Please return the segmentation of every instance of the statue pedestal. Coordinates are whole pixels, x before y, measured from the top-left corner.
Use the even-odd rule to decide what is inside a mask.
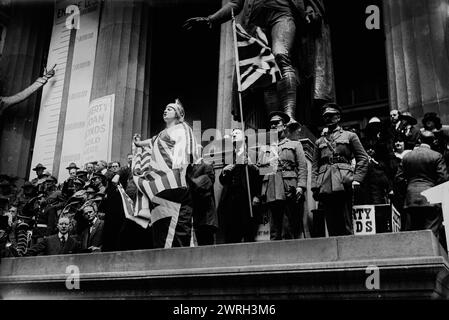
[[[449,262],[446,254],[430,230],[389,234],[312,239],[198,247],[71,255],[47,256],[3,259],[0,265],[0,294],[3,299],[84,299],[119,298],[174,299],[310,299],[339,298],[343,299],[394,298],[449,298]],[[68,290],[65,285],[68,275],[67,266],[76,266],[80,272],[79,290]],[[369,284],[377,282],[379,287],[371,289]],[[377,270],[378,278],[373,280],[373,270]]]

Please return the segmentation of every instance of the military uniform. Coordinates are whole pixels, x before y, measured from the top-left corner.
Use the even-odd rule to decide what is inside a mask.
[[[21,192],[17,198],[17,200],[15,203],[19,211],[21,212],[26,203],[27,203],[34,197],[33,193],[32,195],[29,195],[22,193]]]
[[[272,171],[264,175],[261,194],[263,200],[269,207],[271,214],[270,232],[272,240],[280,240],[283,238],[299,238],[303,231],[302,221],[303,209],[303,203],[298,204],[296,200],[296,190],[299,186],[305,191],[307,184],[307,165],[302,143],[285,138],[276,145],[271,145],[269,153],[263,151],[260,157],[259,165],[262,173],[267,169]],[[282,230],[284,215],[288,218],[287,228],[287,234],[282,235]]]
[[[338,125],[336,129],[319,138],[315,144],[315,150],[312,169],[312,189],[318,196],[320,206],[324,211],[328,230],[330,236],[348,235],[353,234],[352,219],[352,181],[362,182],[368,170],[368,156],[361,143],[358,137],[355,133],[343,130]],[[355,156],[356,164],[354,169],[351,165],[351,160]]]

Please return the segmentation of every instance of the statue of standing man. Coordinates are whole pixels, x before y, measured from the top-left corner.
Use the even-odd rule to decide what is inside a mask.
[[[319,100],[330,101],[334,100],[333,72],[332,67],[329,34],[327,26],[324,21],[324,6],[321,0],[231,0],[211,16],[190,18],[185,22],[184,27],[188,30],[196,26],[206,26],[210,28],[230,20],[233,12],[235,16],[242,12],[241,24],[246,31],[252,34],[256,27],[260,27],[268,37],[271,48],[282,77],[275,85],[264,91],[265,111],[284,111],[292,120],[296,122],[297,89],[300,84],[304,83],[313,75],[313,100]]]

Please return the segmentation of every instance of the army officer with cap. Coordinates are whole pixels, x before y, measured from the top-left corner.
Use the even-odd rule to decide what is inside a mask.
[[[342,129],[339,124],[341,119],[341,109],[336,103],[329,103],[323,106],[322,116],[328,131],[315,142],[315,150],[312,167],[312,188],[314,199],[320,202],[320,206],[324,212],[328,230],[330,236],[334,236],[349,235],[353,234],[352,217],[352,199],[353,189],[360,185],[366,174],[368,166],[368,156],[356,134]],[[355,169],[351,165],[351,158],[355,158],[356,164]]]
[[[269,208],[271,213],[271,221],[270,226],[271,232],[271,240],[279,240],[287,238],[299,238],[303,233],[302,219],[303,211],[303,196],[305,192],[307,184],[307,165],[305,156],[302,145],[299,141],[293,141],[286,137],[287,132],[291,126],[298,126],[297,122],[287,125],[290,121],[290,117],[285,113],[280,111],[270,112],[270,126],[271,130],[276,130],[278,134],[278,140],[270,146],[269,152],[262,151],[261,155],[259,159],[260,172],[265,173],[262,186],[262,198]],[[287,228],[283,231],[283,224],[284,216],[288,218]]]

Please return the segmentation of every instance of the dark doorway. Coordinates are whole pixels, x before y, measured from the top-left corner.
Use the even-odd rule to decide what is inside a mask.
[[[198,16],[207,16],[219,9],[222,2],[216,0],[200,4],[171,5],[154,7],[153,22],[154,33],[151,42],[150,102],[151,122],[150,132],[152,136],[163,129],[162,113],[166,105],[177,98],[181,100],[186,112],[186,120],[191,126],[196,121],[201,121],[202,130],[216,127],[217,92],[218,84],[219,56],[220,28],[193,30],[188,32],[182,29],[183,22],[188,18]]]
[[[333,59],[335,75],[337,101],[342,107],[344,111],[344,120],[348,125],[357,127],[366,123],[367,119],[373,116],[384,117],[388,116],[388,84],[384,29],[382,15],[382,0],[348,0],[343,2],[339,1],[325,0],[328,21],[331,29]],[[365,9],[371,5],[376,5],[380,10],[380,29],[368,30],[365,23],[368,16]]]

